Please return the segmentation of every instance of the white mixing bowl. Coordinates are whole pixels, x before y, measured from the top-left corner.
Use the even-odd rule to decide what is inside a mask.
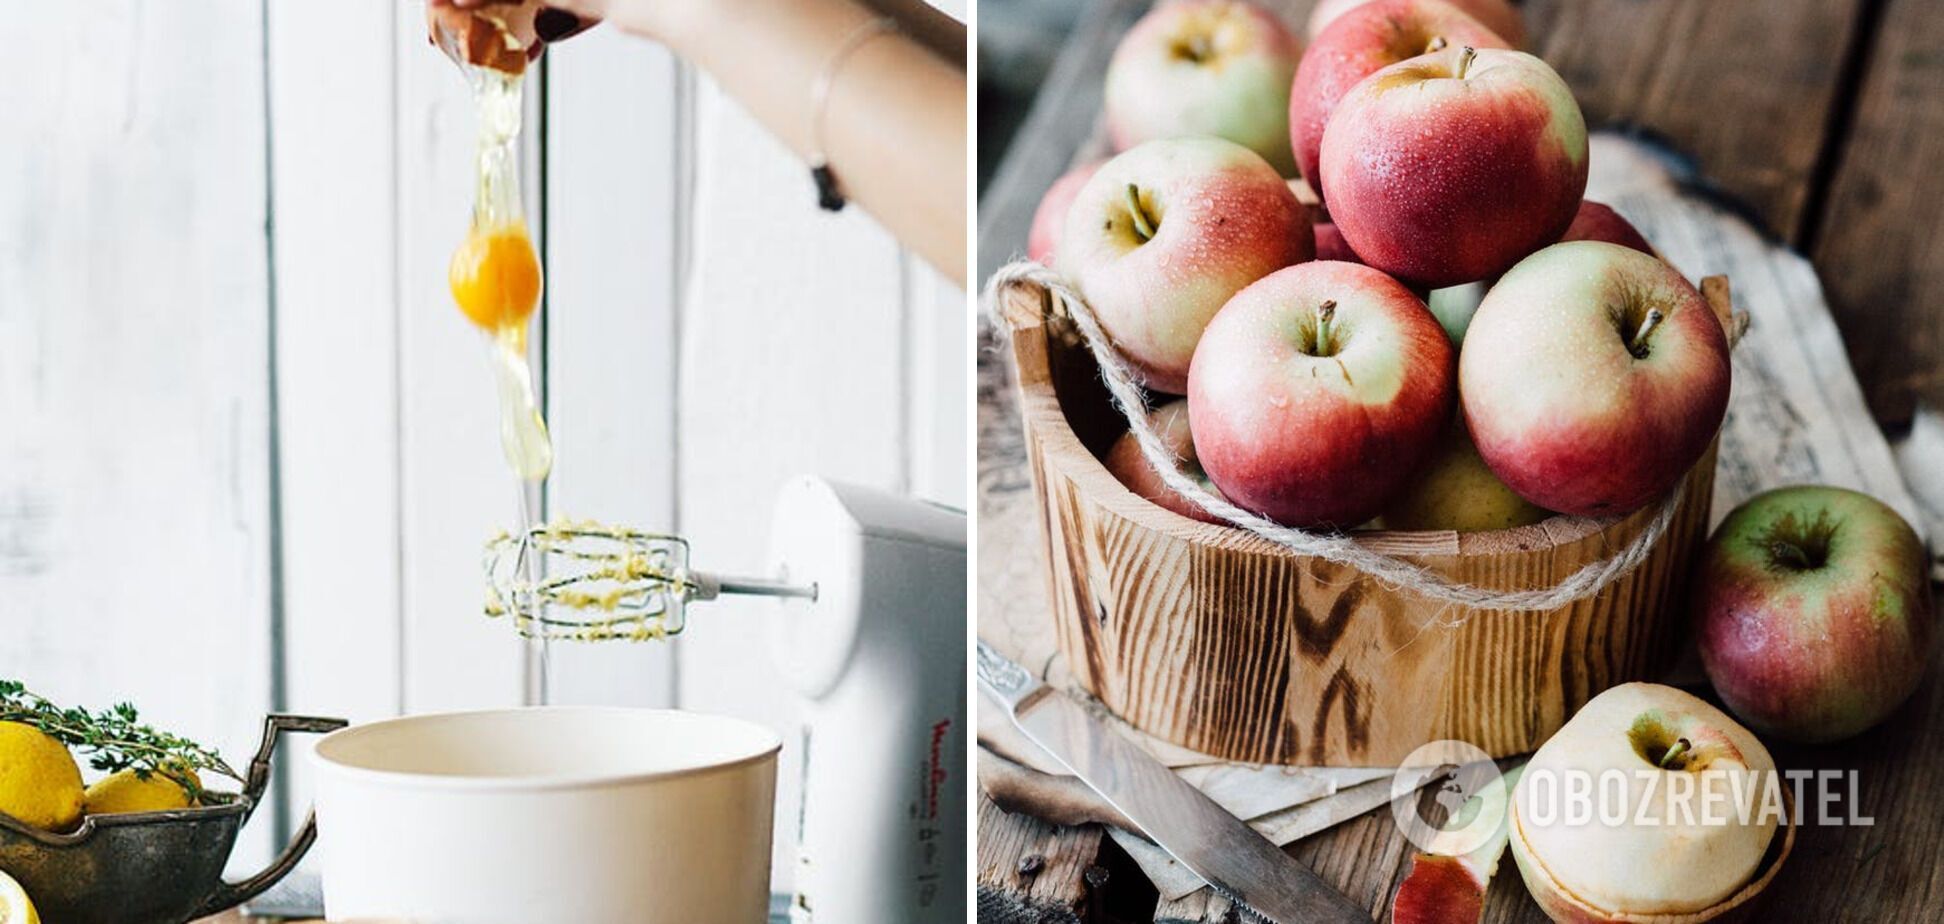
[[[549,707],[415,716],[352,727],[327,736],[316,745],[318,845],[326,910],[330,920],[381,919],[427,924],[647,924],[697,921],[758,924],[766,920],[778,736],[743,720],[672,711],[590,707]]]

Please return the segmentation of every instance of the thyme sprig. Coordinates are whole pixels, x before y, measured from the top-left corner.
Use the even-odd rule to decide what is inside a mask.
[[[135,706],[123,702],[94,714],[80,707],[63,708],[29,689],[20,681],[0,679],[0,721],[23,723],[36,728],[78,753],[85,755],[93,768],[107,774],[131,769],[143,781],[158,773],[182,786],[196,805],[220,800],[220,794],[206,793],[183,769],[212,772],[241,783],[243,778],[214,750],[174,734],[157,730],[142,722]]]

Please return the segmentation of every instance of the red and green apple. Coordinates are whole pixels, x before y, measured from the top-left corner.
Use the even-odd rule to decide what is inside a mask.
[[[1333,222],[1317,222],[1313,230],[1315,239],[1316,259],[1321,260],[1344,262],[1363,263],[1345,241]]]
[[[1735,714],[1759,731],[1789,740],[1819,743],[1845,739],[1878,724],[1911,695],[1923,676],[1937,633],[1925,547],[1913,529],[1895,510],[1867,495],[1833,486],[1796,486],[1771,490],[1748,500],[1728,515],[1702,552],[1695,576],[1693,607],[1703,664],[1717,692]]]
[[[1651,245],[1635,227],[1611,207],[1592,200],[1583,200],[1573,220],[1561,238],[1562,242],[1583,240],[1602,241],[1628,247],[1652,255],[1657,255]]]
[[[1510,270],[1488,292],[1468,326],[1458,366],[1459,391],[1465,418],[1481,457],[1505,485],[1541,508],[1583,516],[1623,515],[1668,492],[1705,453],[1725,415],[1730,377],[1728,344],[1721,325],[1707,302],[1678,272],[1656,258],[1619,245],[1584,241],[1558,244],[1535,253]]]
[[[1414,477],[1430,454],[1451,411],[1454,351],[1442,330],[1413,292],[1382,272],[1349,262],[1310,262],[1280,270],[1238,293],[1208,326],[1194,357],[1189,380],[1190,423],[1198,458],[1211,480],[1235,504],[1289,526],[1352,529],[1376,515]]]
[[[1526,40],[1525,26],[1520,11],[1507,0],[1447,0],[1452,4],[1490,28],[1514,48],[1523,47]],[[1372,0],[1321,0],[1312,10],[1306,24],[1306,33],[1313,41],[1331,23],[1348,11]]]
[[[1105,466],[1130,492],[1177,514],[1206,523],[1225,525],[1224,521],[1184,497],[1165,482],[1149,463],[1133,434],[1125,433],[1112,445],[1103,461]],[[1201,468],[1195,452],[1186,399],[1175,399],[1153,409],[1149,414],[1149,421],[1165,445],[1182,463],[1183,470],[1212,493],[1218,491]]]
[[[1454,47],[1387,67],[1356,84],[1338,104],[1324,133],[1321,154],[1322,197],[1349,246],[1368,264],[1423,288],[1441,288],[1495,277],[1536,250],[1559,239],[1577,213],[1587,179],[1587,135],[1582,115],[1568,87],[1552,69],[1535,57],[1516,51]]]
[[[1288,124],[1297,165],[1312,189],[1327,202],[1330,194],[1323,188],[1320,169],[1321,153],[1327,123],[1345,95],[1364,78],[1386,67],[1440,49],[1468,45],[1478,48],[1509,48],[1507,42],[1483,24],[1444,0],[1375,0],[1346,11],[1317,36],[1298,64],[1289,94]]]
[[[1190,364],[1204,327],[1233,294],[1276,270],[1312,259],[1315,244],[1308,212],[1269,163],[1245,147],[1221,139],[1202,137],[1150,141],[1112,158],[1081,188],[1069,210],[1055,257],[1059,271],[1080,290],[1113,343],[1147,387],[1171,394],[1185,394]]]

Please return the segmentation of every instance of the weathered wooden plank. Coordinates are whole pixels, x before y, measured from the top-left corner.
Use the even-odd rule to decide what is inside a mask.
[[[1210,890],[1204,889],[1175,900],[1163,900],[1158,903],[1154,918],[1156,924],[1227,924],[1240,918],[1232,902]]]
[[[0,366],[0,570],[1,676],[20,678],[62,701],[99,706],[130,700],[153,722],[219,747],[233,759],[253,749],[272,684],[272,552],[269,301],[262,4],[232,0],[184,16],[138,2],[26,5],[9,9],[9,31],[22,37],[0,63],[0,101],[9,122],[0,142]],[[245,863],[265,855],[268,823],[246,833]]]
[[[683,79],[677,61],[662,47],[604,28],[559,46],[545,61],[547,95],[546,172],[548,408],[557,461],[547,489],[551,514],[671,532],[675,524],[675,491],[677,311],[683,286],[679,238],[687,226],[681,144]],[[666,707],[674,703],[673,645],[554,644],[547,701]]]
[[[1944,656],[1933,658],[1927,680],[1912,699],[1877,728],[1842,744],[1820,748],[1783,745],[1775,749],[1778,766],[1854,771],[1860,804],[1856,814],[1874,819],[1870,826],[1803,826],[1798,851],[1808,875],[1782,877],[1769,893],[1770,908],[1786,908],[1802,920],[1914,920],[1936,916],[1944,901],[1944,865],[1935,860],[1944,846],[1944,823],[1933,808],[1944,779]]]
[[[1351,820],[1325,834],[1298,842],[1289,850],[1292,855],[1379,920],[1387,920],[1389,902],[1406,864],[1409,846],[1398,833],[1389,812],[1376,812]],[[1157,924],[1229,924],[1240,919],[1228,901],[1204,889],[1173,901],[1161,902],[1154,913]]]
[[[1814,241],[1805,242],[1814,256],[1874,415],[1892,428],[1908,424],[1919,401],[1944,409],[1944,301],[1935,296],[1944,286],[1944,235],[1936,219],[1944,207],[1944,191],[1935,180],[1936,165],[1944,160],[1944,19],[1930,0],[1889,0],[1867,58],[1868,67],[1855,103],[1854,126],[1841,151]]]
[[[1026,816],[1008,814],[980,795],[977,814],[978,912],[980,924],[1092,924],[1093,918],[1087,914],[1088,885],[1085,878],[1089,868],[1098,865],[1104,832],[1097,826],[1059,828]]]
[[[1693,2],[1689,0],[1531,0],[1523,6],[1533,37],[1533,51],[1559,71],[1575,92],[1589,123],[1635,125],[1667,139],[1697,160],[1702,174],[1730,195],[1747,203],[1772,233],[1791,240],[1802,223],[1816,167],[1838,107],[1837,91],[1865,0],[1769,0],[1759,3]]]

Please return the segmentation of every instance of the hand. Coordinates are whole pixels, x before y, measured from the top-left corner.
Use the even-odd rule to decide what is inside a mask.
[[[427,0],[428,39],[455,60],[517,73],[543,52],[546,46],[591,28],[599,20],[588,18],[532,0]]]
[[[607,21],[624,31],[654,40],[685,56],[691,55],[697,50],[695,45],[718,22],[734,22],[738,16],[764,15],[759,0],[548,0],[552,9],[583,22]],[[442,0],[468,7],[497,0]]]

